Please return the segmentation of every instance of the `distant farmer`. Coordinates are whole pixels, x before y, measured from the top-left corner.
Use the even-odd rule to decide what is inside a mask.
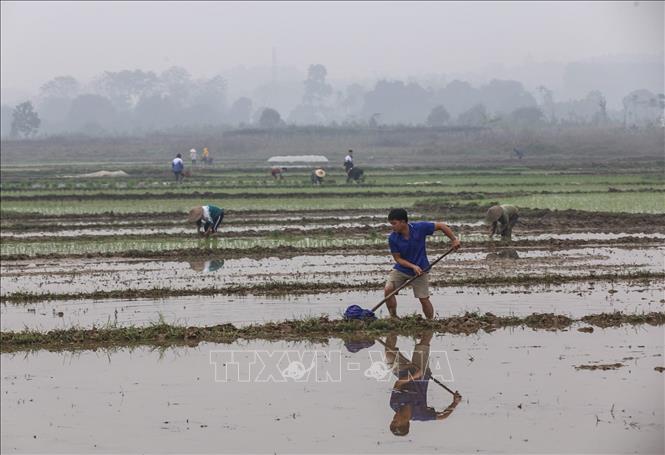
[[[514,205],[496,205],[487,210],[485,222],[490,225],[490,229],[489,238],[493,237],[496,233],[500,234],[503,241],[511,241],[512,229],[519,219],[518,210]]]
[[[287,168],[283,167],[272,167],[271,170],[271,174],[275,181],[276,180],[281,180],[283,179],[283,175],[287,170]]]
[[[196,224],[198,233],[203,236],[208,237],[217,233],[218,230],[224,217],[224,211],[223,209],[213,205],[196,206],[190,210],[188,216],[188,222]]]
[[[211,160],[208,148],[204,146],[202,156],[202,160],[204,164],[211,164]]]
[[[346,183],[350,183],[353,179],[356,183],[360,183],[364,181],[364,172],[361,168],[357,167],[352,167],[347,173],[347,178]]]
[[[316,168],[311,174],[311,182],[315,185],[321,185],[326,174],[326,172],[321,168]]]
[[[419,222],[409,223],[406,209],[392,209],[389,214],[388,219],[393,231],[388,238],[390,251],[396,263],[389,275],[383,292],[387,296],[411,277],[418,275],[419,277],[412,282],[414,296],[419,299],[424,313],[427,319],[432,319],[434,315],[434,310],[429,297],[429,274],[423,271],[429,267],[429,263],[426,252],[426,236],[431,235],[438,230],[442,231],[451,241],[451,248],[459,249],[461,244],[449,226],[442,222]],[[393,296],[385,302],[392,317],[397,317],[397,298]]]
[[[344,165],[345,171],[348,175],[349,170],[354,167],[353,160],[353,150],[349,150],[348,153],[344,159]]]
[[[178,153],[172,162],[172,170],[175,176],[176,183],[181,183],[183,179],[184,163],[182,159],[182,154]]]
[[[427,398],[429,381],[432,377],[432,373],[429,367],[430,345],[433,334],[432,332],[424,332],[415,346],[411,360],[405,357],[396,346],[397,335],[389,335],[385,344],[385,362],[397,378],[390,397],[390,406],[395,413],[389,426],[392,433],[397,436],[406,436],[410,430],[410,421],[426,421],[443,420],[450,416],[461,400],[461,395],[455,391],[451,404],[442,411],[437,411],[432,407],[428,406]]]
[[[193,166],[196,164],[197,158],[197,153],[196,149],[192,148],[191,150],[190,148],[190,154],[192,166]]]

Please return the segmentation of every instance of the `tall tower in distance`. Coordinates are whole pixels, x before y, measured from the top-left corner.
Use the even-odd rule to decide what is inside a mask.
[[[273,89],[276,85],[277,69],[277,52],[275,47],[272,47],[272,83]]]

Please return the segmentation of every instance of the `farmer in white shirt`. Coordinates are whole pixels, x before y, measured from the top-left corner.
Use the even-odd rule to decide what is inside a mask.
[[[184,177],[183,173],[184,169],[184,165],[181,154],[179,152],[172,161],[172,170],[174,174],[177,183],[181,183]]]
[[[344,165],[345,171],[348,176],[349,170],[353,168],[354,164],[353,163],[353,150],[349,150],[347,155],[344,160]]]
[[[197,153],[196,149],[192,148],[190,151],[191,162],[193,166],[196,164],[197,158]]]

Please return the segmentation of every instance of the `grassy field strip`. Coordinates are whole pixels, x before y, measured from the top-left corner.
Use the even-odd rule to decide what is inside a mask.
[[[135,213],[142,214],[169,211],[179,211],[185,213],[194,205],[205,203],[211,203],[227,209],[238,210],[281,210],[288,211],[305,210],[310,208],[335,210],[352,209],[385,209],[398,206],[411,207],[418,198],[413,196],[397,196],[389,198],[382,196],[373,198],[367,195],[354,198],[324,198],[320,199],[308,198],[299,199],[295,197],[291,199],[259,198],[249,200],[237,199],[226,200],[194,199],[135,200],[73,201],[35,201],[27,202],[15,201],[2,203],[2,211],[24,213],[36,212],[44,214],[90,214],[107,212],[122,213]]]
[[[665,195],[661,193],[607,193],[605,194],[595,194],[588,196],[578,194],[572,195],[534,195],[502,199],[501,203],[513,204],[519,207],[544,208],[555,210],[573,209],[587,211],[623,212],[628,213],[665,213]]]
[[[341,198],[331,197],[315,199],[315,209],[341,210],[348,209],[358,209],[375,210],[402,207],[409,208],[418,202],[435,202],[443,204],[460,203],[475,203],[485,205],[492,201],[514,204],[521,207],[542,208],[557,210],[573,209],[589,211],[638,213],[665,213],[665,194],[654,192],[624,193],[564,194],[538,195],[487,199],[467,199],[459,197],[425,199],[421,196],[400,196],[388,197],[382,196],[374,197],[370,194],[357,194],[357,197],[347,197]],[[24,213],[36,212],[48,215],[61,214],[98,214],[108,212],[128,214],[133,213],[142,214],[169,211],[186,213],[193,205],[204,203],[212,203],[227,209],[242,211],[247,210],[275,210],[294,211],[312,208],[314,198],[266,198],[216,200],[212,198],[126,200],[38,201],[7,201],[2,203],[2,216],[11,212]]]

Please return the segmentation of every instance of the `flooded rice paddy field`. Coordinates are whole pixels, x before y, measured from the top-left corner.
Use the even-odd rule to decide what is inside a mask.
[[[436,452],[663,453],[663,317],[665,307],[665,209],[662,205],[663,175],[647,170],[634,174],[533,171],[484,172],[378,171],[363,186],[345,185],[335,170],[321,189],[307,185],[307,173],[293,173],[283,185],[269,180],[264,173],[216,170],[178,187],[146,171],[123,182],[53,178],[43,171],[3,170],[0,245],[0,321],[3,341],[21,333],[26,344],[6,340],[0,355],[2,375],[1,452],[282,452],[429,453]],[[324,335],[315,333],[316,321],[338,320],[352,303],[368,309],[382,299],[382,287],[393,262],[386,245],[388,207],[405,206],[414,220],[447,220],[464,244],[431,271],[432,297],[438,322],[472,312],[479,318],[541,316],[554,323],[498,328],[461,324],[452,333],[426,333],[423,319],[401,319],[414,337],[391,335],[385,327],[357,324]],[[390,431],[394,405],[405,397],[391,393],[396,379],[386,365],[384,342],[410,357],[415,343],[432,336],[429,369],[464,398],[444,420],[426,420],[432,411],[421,409],[404,437]],[[487,239],[483,216],[489,205],[519,201],[521,217],[510,243]],[[201,242],[183,219],[191,206],[212,203],[228,209],[217,242]],[[272,340],[205,338],[187,335],[211,326],[232,330],[229,324],[252,331],[253,324],[264,324]],[[260,352],[267,356],[265,372],[249,365],[248,377],[218,378],[229,352],[245,367]],[[658,315],[655,319],[604,328],[580,322],[587,315]],[[451,394],[429,380],[426,404],[440,412],[451,403]],[[420,305],[408,289],[397,298],[400,317],[420,313]],[[105,343],[92,332],[127,330],[125,342]],[[430,260],[448,248],[439,232],[428,246]],[[154,338],[140,338],[136,329],[160,327]],[[301,363],[274,364],[286,350]],[[292,341],[293,326],[303,338],[312,329],[310,341]],[[73,342],[64,335],[70,328],[95,329],[74,334]],[[35,333],[53,341],[29,341]],[[561,325],[553,314],[574,319]],[[279,321],[294,320],[286,331]],[[385,306],[376,315],[387,318]]]
[[[462,395],[461,401],[444,420],[428,420],[431,412],[441,412],[452,403],[452,395],[431,381],[425,392],[427,410],[421,410],[418,419],[411,421],[406,436],[395,436],[389,427],[395,415],[390,401],[402,399],[392,391],[396,378],[388,367],[384,341],[411,360],[416,341],[422,344],[431,335],[423,331],[414,337],[388,337],[355,345],[335,338],[323,342],[254,341],[229,344],[202,343],[197,346],[154,349],[145,347],[71,352],[39,351],[1,355],[2,379],[2,452],[60,453],[157,452],[218,453],[223,452],[372,453],[497,452],[520,453],[663,453],[664,410],[663,381],[663,327],[597,329],[593,334],[578,332],[574,326],[565,331],[505,329],[483,334],[432,336],[427,363],[434,377]]]
[[[126,259],[71,259],[4,261],[0,267],[3,283],[1,296],[8,297],[15,293],[29,293],[34,295],[65,294],[88,294],[99,292],[160,289],[193,291],[197,289],[215,289],[220,293],[240,287],[264,286],[274,293],[283,293],[295,287],[313,293],[328,292],[348,286],[376,289],[382,285],[391,267],[391,259],[388,254],[366,255],[327,254],[321,255],[300,255],[286,258],[276,257],[225,259],[221,250],[213,259],[191,257],[186,261]],[[595,247],[553,250],[522,249],[501,247],[490,250],[478,249],[456,252],[430,272],[430,281],[443,286],[446,282],[459,283],[468,279],[473,281],[511,279],[522,276],[535,279],[555,275],[559,277],[609,273],[620,274],[660,272],[665,258],[665,246],[655,245],[641,248]]]
[[[354,304],[368,309],[382,299],[379,291],[349,291],[299,295],[181,296],[164,298],[45,300],[27,303],[3,303],[0,307],[0,322],[2,331],[20,331],[24,329],[43,331],[72,328],[149,326],[160,321],[175,325],[200,326],[231,323],[237,326],[275,321],[316,317],[326,315],[335,319],[341,318],[346,307]],[[483,313],[490,312],[499,316],[527,316],[533,313],[555,313],[577,318],[590,314],[621,312],[628,314],[638,314],[665,311],[665,282],[656,282],[648,284],[599,282],[601,283],[579,283],[551,286],[532,286],[528,288],[509,286],[484,287],[460,286],[433,289],[432,296],[437,317],[446,317],[471,312]],[[408,291],[401,294],[398,308],[401,315],[420,312],[418,301]],[[387,317],[385,307],[377,311],[378,317]]]

